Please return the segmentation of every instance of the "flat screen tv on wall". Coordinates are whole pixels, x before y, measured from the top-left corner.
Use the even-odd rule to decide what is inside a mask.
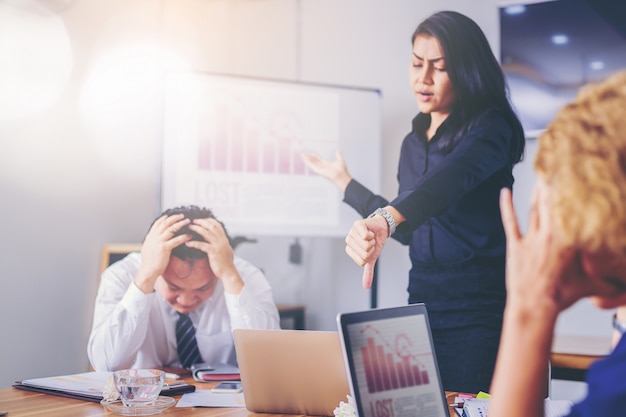
[[[626,0],[557,0],[536,2],[528,1],[523,3],[506,1],[500,4],[501,61],[509,86],[511,98],[529,138],[536,137],[549,123],[563,105],[573,99],[582,85],[602,80],[613,73],[626,68]]]

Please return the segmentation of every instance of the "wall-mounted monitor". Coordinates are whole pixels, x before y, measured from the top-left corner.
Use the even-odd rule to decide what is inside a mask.
[[[522,2],[508,1],[500,3],[501,62],[510,88],[511,98],[529,138],[534,137],[546,127],[562,106],[573,99],[583,84],[602,80],[612,73],[626,68],[626,0],[556,0],[536,2],[530,1]]]

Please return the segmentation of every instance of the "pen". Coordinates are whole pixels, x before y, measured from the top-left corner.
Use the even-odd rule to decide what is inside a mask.
[[[180,375],[175,374],[173,373],[165,372],[165,379],[180,379]]]

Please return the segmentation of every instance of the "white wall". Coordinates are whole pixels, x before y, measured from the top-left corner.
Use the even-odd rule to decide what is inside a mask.
[[[582,299],[559,316],[555,332],[558,334],[608,337],[612,334],[611,319],[614,310],[601,310],[592,305],[588,299]],[[536,176],[532,167],[538,146],[538,140],[532,139],[527,141],[525,159],[514,168],[515,183],[514,188],[514,202],[522,231],[526,230],[533,188]]]
[[[0,389],[19,379],[87,371],[86,345],[91,321],[101,246],[106,242],[139,242],[159,210],[161,117],[160,90],[165,70],[189,69],[242,75],[378,88],[383,93],[383,116],[382,193],[391,199],[396,191],[395,172],[400,144],[417,109],[407,84],[411,34],[417,23],[436,10],[454,9],[473,17],[485,31],[495,50],[499,50],[497,0],[484,0],[479,7],[464,0],[74,0],[0,0],[0,207],[0,263],[3,283],[0,298],[4,318],[0,323]],[[336,312],[369,308],[369,293],[360,287],[361,270],[345,256],[343,240],[301,237],[304,252],[303,265],[288,264],[288,248],[294,237],[258,237],[257,244],[243,244],[238,252],[264,269],[273,285],[277,302],[307,304],[307,325],[313,329],[335,329]],[[405,305],[409,262],[405,248],[394,242],[386,247],[381,259],[379,306]]]

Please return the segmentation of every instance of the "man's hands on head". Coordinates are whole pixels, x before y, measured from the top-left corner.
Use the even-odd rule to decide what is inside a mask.
[[[234,264],[234,252],[229,242],[226,234],[220,222],[212,218],[207,218],[203,219],[196,219],[189,225],[189,229],[199,234],[206,241],[186,241],[188,247],[197,249],[206,252],[211,269],[217,278],[221,280],[226,292],[236,294],[240,293],[244,284]]]
[[[150,229],[146,237],[142,246],[141,253],[142,259],[141,266],[134,281],[138,288],[146,294],[154,291],[154,285],[158,277],[163,274],[169,263],[172,250],[179,245],[183,244],[191,239],[191,235],[187,234],[174,236],[177,232],[190,223],[190,219],[185,219],[183,213],[170,216],[163,216],[156,220]]]

